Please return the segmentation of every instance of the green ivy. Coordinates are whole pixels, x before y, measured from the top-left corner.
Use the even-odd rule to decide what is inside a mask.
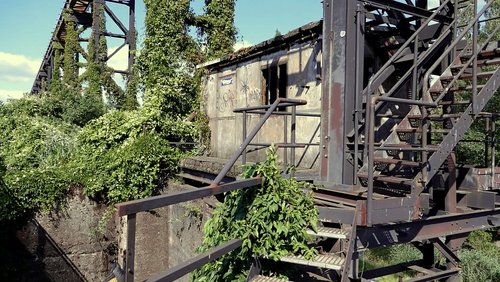
[[[277,156],[275,149],[271,148],[267,153],[267,159],[262,163],[252,166],[247,166],[244,174],[246,178],[257,176],[263,177],[261,186],[236,191],[226,194],[224,202],[215,209],[213,216],[206,224],[204,229],[205,237],[202,245],[198,250],[202,252],[222,244],[237,237],[243,241],[241,248],[217,260],[202,267],[193,273],[193,281],[245,281],[247,273],[255,256],[277,260],[281,257],[288,254],[301,254],[308,258],[312,258],[317,254],[316,250],[309,247],[307,243],[310,238],[306,231],[309,227],[315,229],[317,224],[317,211],[313,203],[312,192],[304,192],[303,188],[312,188],[310,184],[299,181],[295,178],[284,178],[276,160]]]

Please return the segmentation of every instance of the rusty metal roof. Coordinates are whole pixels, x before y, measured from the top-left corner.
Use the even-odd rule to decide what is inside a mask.
[[[250,47],[240,49],[221,58],[198,65],[198,68],[211,68],[211,69],[223,67],[237,62],[249,60],[257,56],[263,55],[278,51],[287,48],[290,44],[310,41],[320,37],[322,33],[322,20],[318,21],[312,22],[291,31],[283,35],[272,38]]]

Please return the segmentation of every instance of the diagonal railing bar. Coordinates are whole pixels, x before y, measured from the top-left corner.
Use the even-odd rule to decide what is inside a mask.
[[[212,249],[189,260],[181,264],[155,276],[146,280],[146,282],[168,282],[176,280],[186,275],[200,267],[219,258],[224,255],[232,251],[241,247],[242,243],[241,239],[233,239],[224,244]]]

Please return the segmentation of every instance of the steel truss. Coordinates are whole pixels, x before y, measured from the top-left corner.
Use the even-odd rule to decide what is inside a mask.
[[[91,28],[93,31],[93,38],[80,38],[79,42],[88,42],[93,39],[97,46],[103,29],[101,29],[101,9],[104,9],[106,17],[116,24],[122,33],[114,33],[103,31],[106,37],[123,39],[123,44],[118,47],[117,50],[107,56],[103,62],[98,62],[104,64],[109,60],[124,47],[128,46],[129,50],[128,57],[128,66],[127,70],[116,70],[113,72],[129,76],[135,60],[136,40],[135,36],[136,32],[135,25],[135,0],[67,0],[61,12],[52,37],[37,74],[31,90],[31,94],[37,94],[48,89],[52,76],[56,51],[56,44],[64,47],[65,43],[66,25],[63,15],[67,10],[71,10],[77,29],[86,29]],[[115,14],[112,7],[107,3],[113,3],[123,5],[128,7],[128,21],[126,21]],[[97,56],[93,59],[99,60]]]

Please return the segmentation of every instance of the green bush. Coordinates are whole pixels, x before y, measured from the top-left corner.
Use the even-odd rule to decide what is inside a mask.
[[[22,215],[43,210],[49,210],[60,205],[69,187],[69,177],[65,167],[73,156],[78,128],[72,125],[46,117],[34,114],[41,109],[36,107],[30,108],[29,105],[39,105],[37,99],[23,99],[18,102],[1,106],[0,115],[0,157],[3,161],[4,169],[4,180],[1,184],[0,220],[12,220]],[[29,115],[25,112],[33,114]]]
[[[303,188],[310,184],[298,181],[294,178],[285,179],[276,162],[276,151],[271,148],[265,162],[246,168],[245,177],[262,176],[262,183],[260,187],[254,187],[236,191],[226,194],[224,203],[217,206],[212,217],[206,224],[204,229],[205,235],[203,243],[199,250],[202,252],[236,238],[243,240],[241,248],[212,263],[205,265],[195,272],[193,276],[193,281],[245,281],[247,273],[254,257],[258,256],[277,260],[281,257],[291,253],[304,255],[307,259],[316,256],[316,250],[310,248],[307,244],[309,237],[306,232],[307,228],[316,228],[317,220],[317,211],[314,206],[311,192],[303,192]]]
[[[147,134],[136,138],[132,138],[121,144],[104,151],[82,151],[76,161],[80,166],[77,167],[80,177],[79,181],[84,185],[86,194],[91,197],[111,204],[150,196],[157,192],[164,179],[176,171],[181,154],[177,149],[170,146],[167,140],[163,139],[158,134]]]
[[[497,252],[497,255],[493,255],[486,251],[470,249],[465,249],[460,251],[459,252],[459,257],[462,262],[461,265],[461,277],[463,282],[488,281],[500,281],[500,257]],[[498,248],[493,245],[492,248]]]

